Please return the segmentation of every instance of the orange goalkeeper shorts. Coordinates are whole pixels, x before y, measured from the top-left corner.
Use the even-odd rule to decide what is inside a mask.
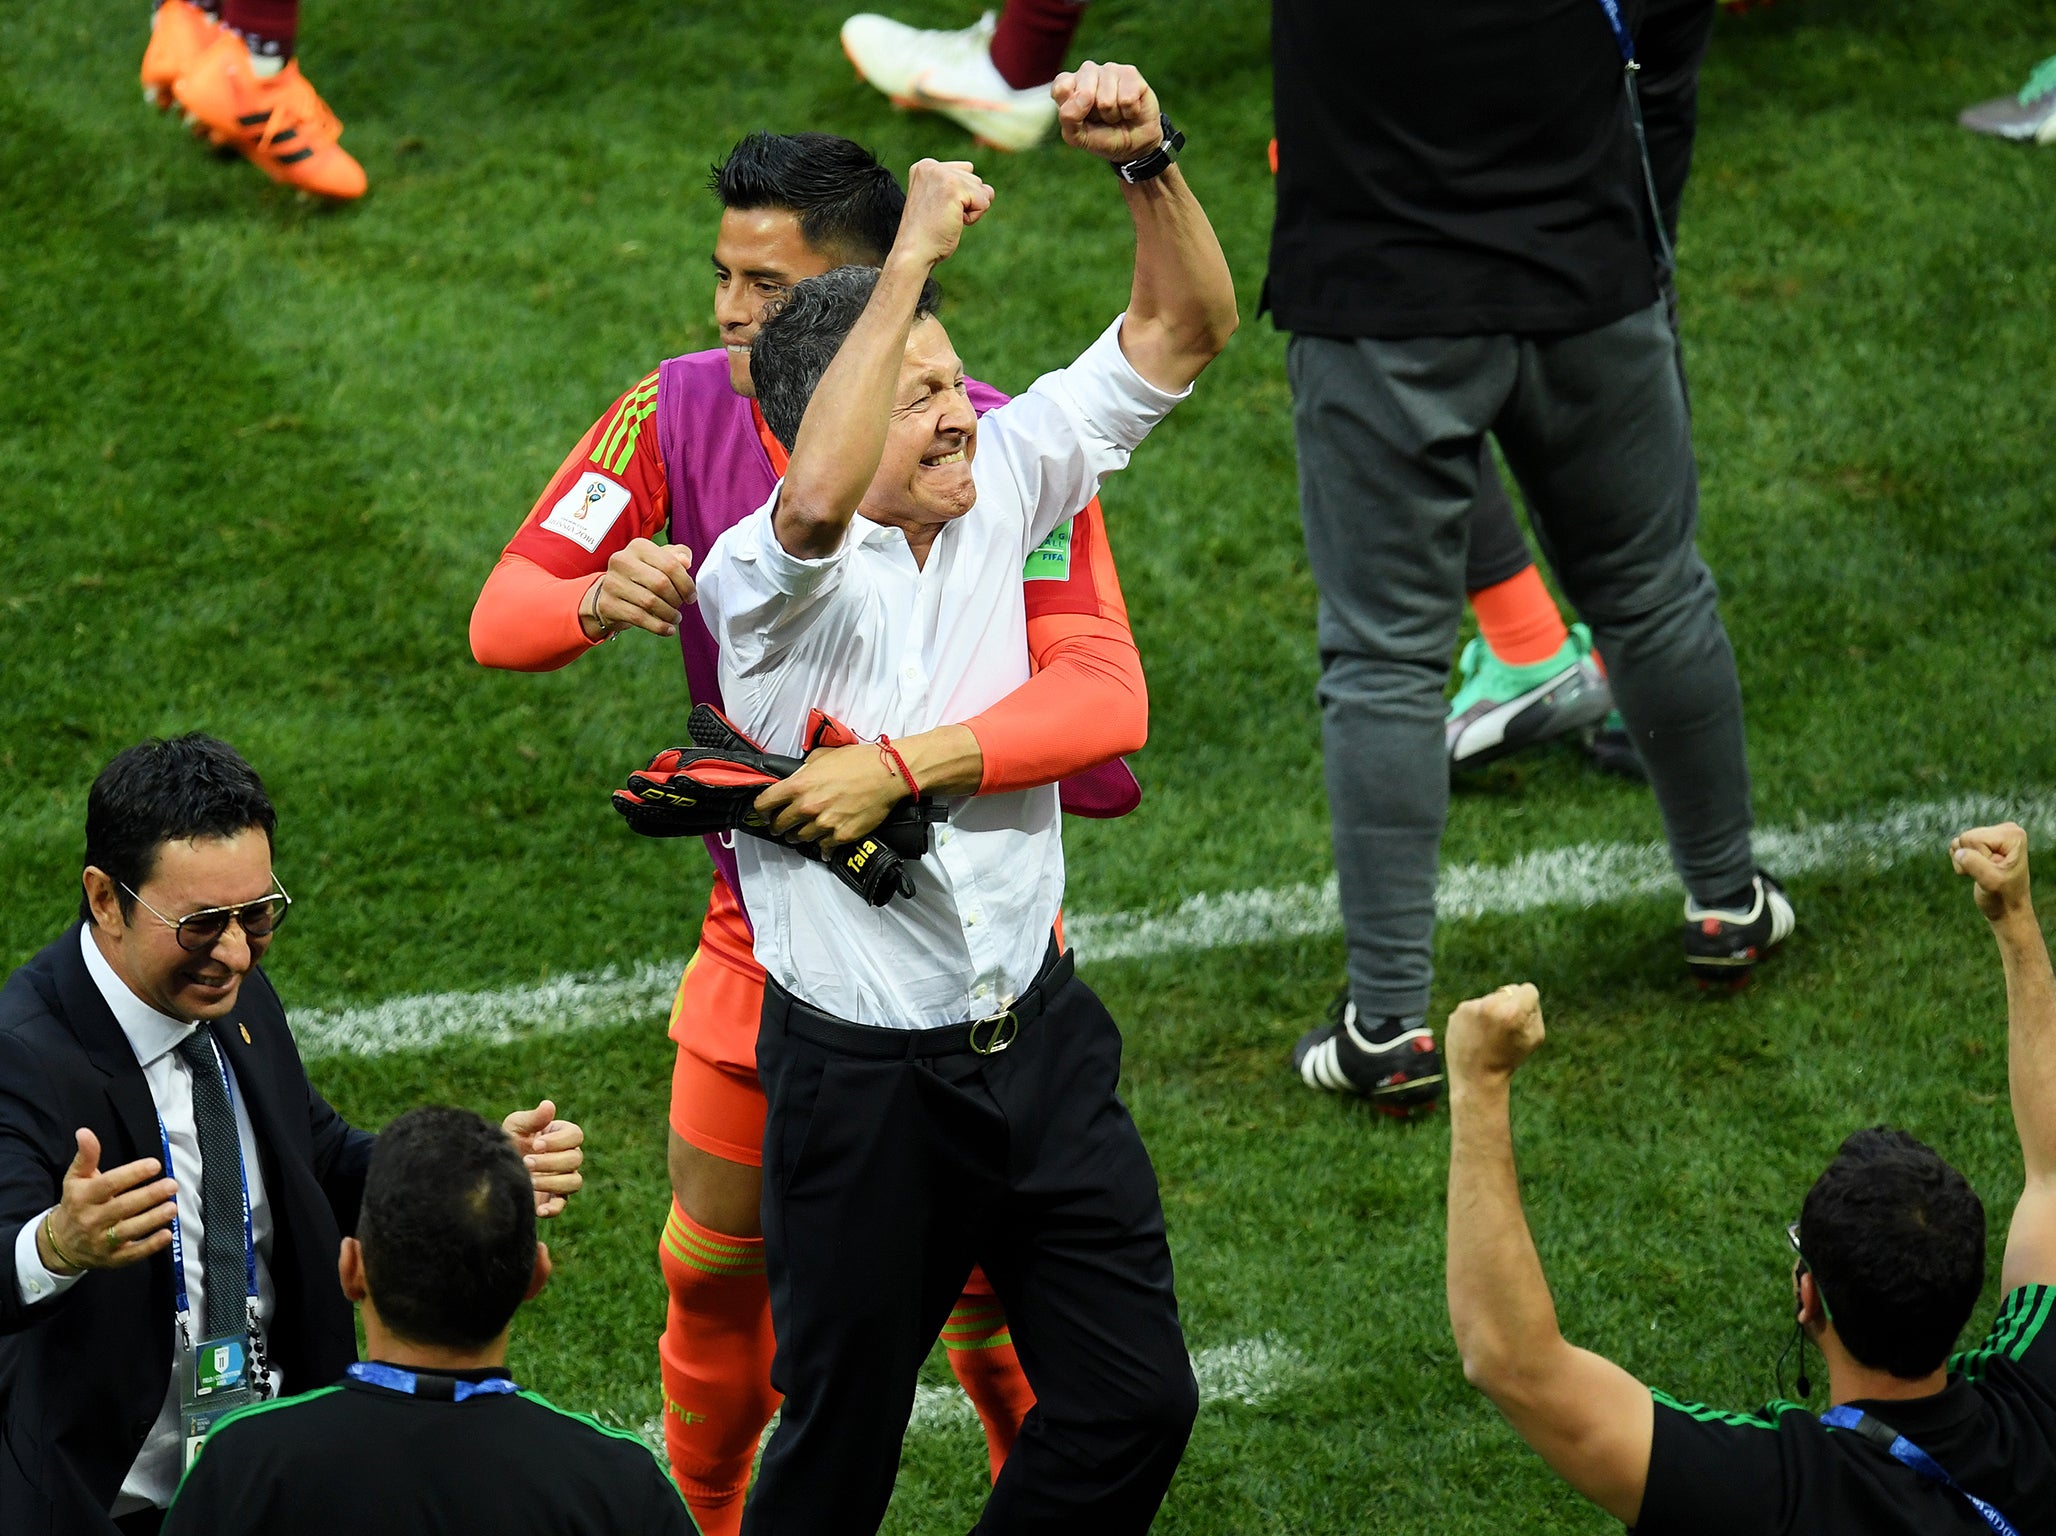
[[[717,874],[714,880],[698,948],[687,964],[674,1000],[668,1032],[676,1047],[669,1117],[671,1128],[689,1144],[715,1157],[750,1166],[760,1166],[766,1100],[757,1075],[756,1046],[766,976],[754,957],[752,936],[735,893]]]

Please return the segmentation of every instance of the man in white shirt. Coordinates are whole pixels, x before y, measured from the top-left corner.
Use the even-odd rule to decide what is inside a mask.
[[[341,1235],[353,1229],[373,1136],[350,1127],[308,1083],[278,997],[258,966],[291,902],[271,870],[275,814],[258,775],[223,742],[192,735],[129,748],[104,769],[89,792],[81,920],[9,977],[0,995],[0,1443],[0,1530],[11,1536],[147,1535],[159,1526],[193,1444],[225,1406],[332,1383],[355,1358],[355,1329],[335,1270]],[[580,1182],[582,1132],[544,1103],[503,1122],[532,1167],[538,1215],[554,1214]]]
[[[1196,1407],[1153,1170],[1118,1096],[1120,1033],[1052,936],[1064,885],[1055,788],[971,798],[975,773],[918,785],[951,800],[951,820],[913,870],[915,894],[875,909],[855,900],[825,867],[764,841],[738,843],[742,894],[770,980],[757,1056],[768,1099],[763,1217],[783,1411],[743,1519],[745,1536],[875,1532],[887,1504],[919,1365],[972,1263],[982,1263],[1002,1301],[1037,1401],[996,1484],[978,1531],[1146,1530],[1177,1465]],[[1088,501],[1226,343],[1236,323],[1233,283],[1206,217],[1172,163],[1182,140],[1132,67],[1088,64],[1053,87],[1066,140],[1115,165],[1137,233],[1130,308],[1079,359],[980,420],[970,408],[929,275],[993,199],[966,163],[915,165],[897,242],[881,270],[843,268],[801,284],[756,340],[751,371],[766,420],[793,456],[769,504],[718,539],[699,573],[699,603],[721,650],[722,695],[737,724],[773,750],[796,751],[815,708],[874,741],[821,753],[757,802],[793,838],[846,843],[914,786],[889,740],[970,717],[1027,679],[1021,574],[1025,556]]]

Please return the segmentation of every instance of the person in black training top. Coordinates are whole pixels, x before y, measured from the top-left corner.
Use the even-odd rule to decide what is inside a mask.
[[[1983,1288],[1986,1238],[1983,1204],[1962,1175],[1910,1134],[1880,1127],[1852,1134],[1808,1193],[1788,1233],[1795,1256],[1792,1278],[1797,1323],[1827,1361],[1831,1409],[1817,1418],[1798,1402],[1776,1401],[1758,1414],[1721,1413],[1649,1390],[1618,1365],[1564,1341],[1521,1206],[1509,1121],[1509,1078],[1544,1037],[1535,988],[1515,985],[1458,1007],[1449,1024],[1452,1132],[1447,1279],[1450,1313],[1466,1374],[1567,1483],[1643,1536],[1962,1536],[2056,1531],[2056,1010],[2049,954],[2031,905],[2026,833],[2009,824],[1965,831],[1950,844],[1955,868],[1970,879],[1999,946],[2008,998],[2011,1100],[2025,1164],[2025,1186],[2012,1218],[2001,1269],[2002,1302],[1994,1326],[1977,1349],[1950,1354]]]
[[[342,1240],[338,1267],[344,1292],[360,1307],[369,1361],[350,1366],[343,1384],[253,1407],[221,1420],[182,1482],[163,1528],[165,1536],[250,1536],[479,1531],[498,1536],[695,1536],[697,1526],[647,1446],[517,1386],[505,1369],[510,1319],[522,1302],[538,1294],[551,1274],[548,1249],[536,1240],[536,1219],[523,1160],[502,1132],[467,1110],[435,1107],[412,1110],[387,1126],[372,1153],[356,1235]]]
[[[1294,1062],[1308,1082],[1353,1086],[1395,1107],[1432,1094],[1434,1039],[1428,1023],[1438,858],[1449,798],[1445,688],[1461,621],[1468,535],[1486,433],[1499,443],[1564,592],[1594,634],[1614,698],[1656,796],[1685,896],[1685,963],[1702,983],[1736,983],[1795,926],[1789,899],[1755,864],[1741,692],[1712,577],[1695,544],[1698,494],[1684,379],[1666,301],[1664,241],[1630,117],[1622,45],[1652,7],[1627,0],[1619,36],[1600,0],[1472,0],[1461,5],[1352,0],[1273,0],[1274,111],[1278,142],[1277,204],[1263,301],[1288,343],[1303,529],[1318,593],[1323,749],[1350,988],[1336,1020],[1299,1041]],[[1666,140],[1667,181],[1681,185],[1682,155]]]

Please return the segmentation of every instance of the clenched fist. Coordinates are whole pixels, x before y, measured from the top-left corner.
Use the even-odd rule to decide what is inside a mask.
[[[2031,913],[2031,903],[2027,835],[2022,827],[2012,822],[1970,829],[1951,839],[1951,855],[1955,869],[1975,881],[1975,899],[1981,912],[1994,924],[2018,914]]]
[[[1508,984],[1485,996],[1461,1003],[1451,1014],[1444,1040],[1451,1078],[1457,1083],[1507,1079],[1542,1043],[1545,1035],[1537,988],[1531,983]]]
[[[909,173],[907,198],[893,252],[931,267],[945,260],[955,251],[964,229],[980,219],[994,201],[994,189],[980,180],[969,161],[941,162],[926,158],[914,164]]]
[[[618,630],[633,626],[666,637],[676,634],[682,608],[696,602],[696,586],[690,574],[692,551],[681,545],[660,545],[640,536],[610,557],[607,569],[589,597],[581,603],[580,624],[590,639],[601,639]]]
[[[1076,71],[1059,74],[1050,88],[1058,107],[1058,123],[1065,142],[1116,165],[1139,159],[1153,152],[1162,142],[1161,113],[1156,95],[1135,67],[1111,62],[1103,64],[1087,61]]]

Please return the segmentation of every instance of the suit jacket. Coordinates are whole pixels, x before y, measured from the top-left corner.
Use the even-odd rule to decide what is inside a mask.
[[[173,1348],[174,1282],[168,1250],[131,1267],[89,1272],[60,1296],[25,1307],[18,1284],[14,1250],[19,1230],[56,1202],[80,1125],[99,1136],[102,1169],[160,1153],[158,1122],[142,1068],[84,964],[78,924],[9,976],[0,993],[0,1531],[10,1536],[98,1536],[115,1531],[107,1512],[166,1397]],[[269,1266],[276,1302],[267,1348],[290,1394],[333,1383],[356,1357],[354,1318],[335,1271],[340,1237],[354,1229],[373,1137],[351,1127],[309,1084],[279,998],[260,968],[246,975],[233,1012],[207,1025],[230,1064],[250,1115],[274,1222]]]

